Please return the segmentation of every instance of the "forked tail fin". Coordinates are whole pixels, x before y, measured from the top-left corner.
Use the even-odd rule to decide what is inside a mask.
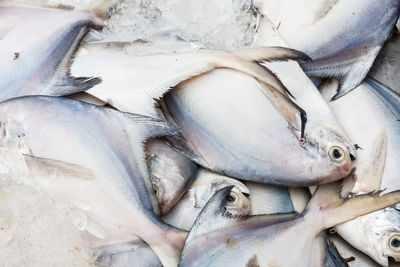
[[[400,191],[395,191],[387,194],[383,194],[379,191],[347,198],[341,198],[340,194],[342,187],[340,183],[336,182],[330,184],[319,186],[317,190],[306,208],[306,216],[317,218],[321,218],[321,230],[352,220],[358,217],[395,204],[400,202]],[[315,217],[317,212],[319,217]]]

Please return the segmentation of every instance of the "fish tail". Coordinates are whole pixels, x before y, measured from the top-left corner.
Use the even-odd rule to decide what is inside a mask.
[[[400,202],[400,191],[396,191],[382,195],[381,196],[381,191],[376,191],[366,194],[359,195],[341,199],[340,194],[342,187],[340,183],[332,183],[325,185],[319,186],[316,192],[309,203],[306,209],[306,214],[311,220],[315,219],[316,214],[320,214],[319,217],[321,220],[321,230],[352,220],[358,217],[395,204]]]
[[[179,259],[188,233],[184,231],[175,228],[171,228],[171,229],[164,232],[160,238],[159,242],[154,244],[149,243],[151,248],[160,260],[164,267],[174,267],[178,266]]]

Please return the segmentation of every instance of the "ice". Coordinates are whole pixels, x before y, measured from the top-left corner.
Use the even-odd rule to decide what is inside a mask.
[[[258,24],[259,14],[253,6],[251,0],[240,0],[236,1],[228,0],[171,0],[167,1],[161,0],[136,0],[132,1],[121,1],[109,11],[110,19],[106,21],[106,27],[103,33],[110,35],[118,36],[120,41],[130,41],[138,39],[147,39],[159,33],[167,32],[170,34],[179,36],[185,40],[193,42],[202,47],[210,48],[225,49],[241,48],[250,44],[254,37]]]
[[[11,267],[30,266],[34,267],[51,266],[94,266],[92,261],[86,249],[86,244],[82,238],[79,231],[68,216],[51,201],[50,197],[41,190],[32,179],[28,177],[25,163],[21,154],[25,149],[21,144],[8,142],[3,138],[0,147],[0,258],[1,267]]]

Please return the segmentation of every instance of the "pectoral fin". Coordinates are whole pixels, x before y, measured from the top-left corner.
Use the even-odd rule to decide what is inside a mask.
[[[52,159],[48,159],[24,154],[24,158],[28,168],[30,175],[37,177],[49,178],[54,177],[63,177],[79,179],[88,180],[94,180],[96,177],[92,171],[80,165]]]

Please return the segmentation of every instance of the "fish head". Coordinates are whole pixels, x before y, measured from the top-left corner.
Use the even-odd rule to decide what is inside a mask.
[[[353,167],[353,161],[356,157],[356,152],[348,137],[341,134],[343,131],[336,130],[333,128],[323,123],[319,123],[311,127],[306,129],[306,136],[302,148],[308,152],[308,160],[306,162],[307,166],[305,170],[308,177],[316,177],[321,180],[323,179],[323,183],[331,182],[340,179],[349,175]]]
[[[398,263],[400,260],[400,212],[393,208],[387,208],[371,214],[372,216],[368,216],[364,222],[365,231],[367,244],[365,246],[367,250],[367,254],[371,256],[376,261],[383,266],[388,266],[389,262],[388,261],[390,257]]]
[[[189,198],[193,204],[193,206],[199,209],[202,209],[213,195],[219,190],[228,186],[233,186],[229,199],[231,200],[228,204],[227,211],[234,215],[246,215],[250,214],[251,208],[250,201],[248,197],[250,193],[249,189],[241,182],[237,180],[221,175],[205,170],[199,170],[198,174],[190,188],[188,192],[189,194]]]

